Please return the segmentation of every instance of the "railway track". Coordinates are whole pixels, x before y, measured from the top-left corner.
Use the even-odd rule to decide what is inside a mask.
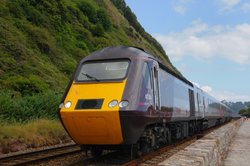
[[[81,160],[71,166],[94,165],[114,165],[133,166],[138,165],[147,166],[156,165],[166,159],[183,149],[194,142],[198,139],[211,132],[215,129],[222,126],[218,126],[209,129],[200,133],[187,138],[182,140],[176,141],[176,142],[161,148],[157,150],[143,156],[137,159],[131,159],[130,151],[104,151],[103,155],[99,157],[93,157],[82,155]],[[0,166],[23,165],[32,165],[36,164],[45,163],[50,160],[59,158],[60,157],[64,157],[70,155],[83,153],[79,145],[74,144],[70,144],[70,145],[53,148],[36,151],[21,154],[10,156],[4,157],[0,157]]]
[[[83,160],[72,165],[72,166],[93,165],[103,165],[101,166],[115,165],[132,166],[141,165],[146,166],[151,165],[155,165],[160,162],[176,153],[197,140],[197,139],[201,137],[200,135],[198,136],[194,136],[183,140],[177,141],[177,142],[159,149],[143,156],[137,159],[131,159],[130,152],[128,151],[115,151],[107,153],[99,157],[95,158],[91,158]]]
[[[123,166],[137,166],[135,165],[147,166],[156,165],[161,162],[170,157],[181,150],[182,150],[189,145],[196,141],[201,136],[194,136],[189,138],[188,138],[166,146],[156,151],[150,153],[138,159],[133,160],[127,163],[123,164]]]
[[[81,152],[80,146],[75,144],[71,144],[69,145],[58,147],[41,150],[14,155],[0,158],[0,165],[3,166],[22,165],[30,165],[35,164],[42,161],[48,161],[48,160],[63,156],[77,153]]]
[[[214,130],[225,125],[226,123],[225,124],[213,127],[202,132],[194,135],[185,139],[177,141],[177,142],[166,146],[158,150],[148,154],[138,159],[133,160],[122,165],[125,166],[138,166],[136,165],[144,166],[148,166],[157,165],[161,162],[165,160],[181,150],[182,150],[189,145],[193,143],[197,140],[210,133]]]
[[[77,166],[94,165],[100,165],[104,166],[117,165],[123,165],[123,164],[128,162],[131,161],[130,154],[130,153],[119,151],[104,151],[104,154],[102,156],[98,157],[93,157],[88,159],[82,160],[76,163],[71,165],[72,166]]]

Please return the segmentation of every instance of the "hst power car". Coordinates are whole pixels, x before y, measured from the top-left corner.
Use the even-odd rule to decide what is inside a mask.
[[[152,56],[143,50],[135,47],[118,46],[116,47],[108,47],[93,53],[81,60],[66,91],[59,109],[59,116],[63,125],[68,133],[76,143],[91,149],[94,155],[99,155],[103,149],[112,149],[127,146],[135,148],[143,153],[169,143],[174,140],[186,137],[202,130],[229,120],[231,116],[231,112],[228,107],[218,101],[194,85],[189,81],[183,77],[176,74],[162,63]]]

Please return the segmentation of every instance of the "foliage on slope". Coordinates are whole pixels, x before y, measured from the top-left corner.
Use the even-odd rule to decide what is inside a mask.
[[[237,113],[241,110],[243,110],[247,108],[250,104],[250,102],[249,101],[241,102],[243,101],[233,102],[228,102],[225,100],[221,101],[233,110],[233,111]]]
[[[6,108],[0,107],[0,118],[7,115],[7,111],[18,112],[21,105],[17,105],[26,102],[25,96],[38,96],[37,99],[42,98],[48,93],[59,93],[54,95],[55,98],[62,94],[79,60],[86,56],[92,52],[107,46],[114,45],[128,45],[142,47],[147,51],[160,59],[172,69],[175,70],[168,59],[159,43],[148,34],[144,30],[137,21],[135,16],[123,0],[121,8],[114,1],[106,0],[24,0],[0,0],[0,86],[1,90],[4,94],[9,95],[16,105]],[[6,100],[2,97],[0,103]],[[39,103],[37,100],[32,103]]]
[[[250,105],[248,105],[248,107],[240,110],[239,113],[240,115],[245,116],[249,118],[250,116]]]
[[[147,33],[137,20],[137,18],[130,8],[131,7],[127,6],[124,0],[112,0],[113,3],[122,14],[128,21],[130,25],[134,27],[137,32],[139,32],[143,38],[151,44],[163,55],[165,55],[165,52],[161,45],[149,34]],[[166,57],[168,61],[169,63],[168,57]]]

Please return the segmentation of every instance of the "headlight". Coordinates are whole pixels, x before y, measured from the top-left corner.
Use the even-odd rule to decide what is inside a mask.
[[[119,107],[122,108],[126,107],[130,104],[129,103],[128,101],[122,101],[119,103]]]
[[[59,108],[63,108],[64,104],[65,103],[61,103],[59,106]]]
[[[118,101],[117,100],[113,100],[107,105],[111,108],[115,107],[118,103]]]
[[[64,106],[66,108],[70,108],[71,104],[72,104],[71,101],[67,101]]]

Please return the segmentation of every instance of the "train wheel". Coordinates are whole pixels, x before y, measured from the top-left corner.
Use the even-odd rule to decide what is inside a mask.
[[[130,149],[130,153],[131,159],[138,158],[143,154],[139,151],[139,144],[132,144]]]
[[[90,152],[91,150],[91,155],[95,157],[101,156],[103,151],[103,149],[99,147],[93,146],[95,147],[91,147]]]
[[[171,132],[169,128],[166,128],[166,129],[165,133],[166,131],[165,136],[167,144],[171,144],[172,141],[171,136]]]

